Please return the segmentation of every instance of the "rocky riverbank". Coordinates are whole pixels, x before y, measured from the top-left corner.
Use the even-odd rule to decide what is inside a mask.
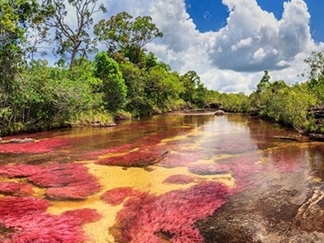
[[[228,203],[214,213],[213,216],[199,222],[197,225],[204,238],[206,243],[274,243],[307,243],[324,242],[324,192],[322,183],[318,183],[310,180],[309,182],[301,180],[298,184],[294,183],[305,176],[303,173],[292,173],[281,176],[275,180],[268,177],[261,186],[249,189],[232,197]]]

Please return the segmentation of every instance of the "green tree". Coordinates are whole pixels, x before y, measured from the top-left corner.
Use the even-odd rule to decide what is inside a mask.
[[[145,92],[150,101],[154,104],[155,111],[160,112],[171,110],[172,105],[174,105],[179,98],[179,94],[182,87],[179,81],[179,77],[177,73],[170,73],[165,70],[163,66],[157,65],[150,69],[147,75],[145,83]]]
[[[191,104],[202,108],[206,105],[208,98],[209,94],[207,89],[201,81],[199,75],[194,71],[191,70],[184,74],[184,75],[180,76],[180,80],[183,88],[181,93],[180,96],[183,100],[190,103]]]
[[[126,102],[125,109],[129,112],[134,116],[139,116],[151,114],[153,110],[153,104],[148,98],[145,92],[145,88],[146,76],[144,70],[142,70],[129,61],[126,61],[120,64],[120,68],[127,87],[127,97]]]
[[[13,97],[19,85],[16,81],[16,77],[19,72],[19,68],[23,67],[25,59],[25,53],[22,47],[26,41],[25,35],[26,31],[33,21],[34,15],[37,13],[38,5],[36,0],[5,0],[0,2],[0,125],[5,127],[7,125],[12,121],[15,115],[15,101]]]
[[[270,76],[268,71],[266,70],[264,70],[264,74],[262,78],[258,84],[257,87],[257,92],[261,93],[268,87],[270,80]]]
[[[324,51],[320,52],[312,52],[312,53],[309,58],[308,57],[305,61],[309,66],[309,70],[307,74],[305,75],[308,75],[309,81],[307,82],[309,87],[319,99],[319,103],[323,103],[324,101]]]
[[[262,96],[263,96],[264,99],[263,92],[265,92],[266,91],[270,84],[270,76],[268,71],[266,69],[262,78],[258,84],[257,85],[257,90],[251,93],[249,98],[250,102],[250,112],[255,113],[261,112],[260,111],[264,105],[261,100]]]
[[[55,32],[54,40],[56,41],[57,45],[56,53],[61,56],[59,63],[63,63],[67,60],[69,60],[70,67],[72,67],[76,58],[79,56],[87,56],[87,54],[96,51],[95,47],[95,43],[91,36],[89,31],[93,28],[93,15],[99,11],[106,12],[106,9],[102,3],[97,9],[98,0],[43,0],[42,5],[43,9],[42,9],[46,17],[45,27],[49,29],[53,29]],[[76,27],[72,26],[72,23],[68,23],[67,19],[71,19],[71,17],[75,17],[75,23]],[[67,9],[73,8],[76,14],[71,16],[71,12],[68,13]]]
[[[113,58],[118,61],[124,57],[128,58],[133,64],[143,65],[144,59],[145,58],[144,51],[145,51],[144,46],[158,37],[162,37],[163,35],[158,29],[154,23],[152,23],[152,18],[149,16],[142,16],[136,17],[134,21],[132,16],[125,12],[121,12],[107,20],[100,20],[94,27],[94,33],[97,37],[100,42],[106,45],[109,56]]]
[[[24,35],[25,35],[27,29],[33,20],[33,16],[37,11],[38,4],[36,0],[5,0],[0,3],[0,76],[1,86],[2,92],[5,92],[11,88],[11,82],[17,72],[19,67],[24,59],[24,53],[21,46],[26,40]]]
[[[101,93],[96,92],[103,82],[93,76],[93,63],[84,59],[77,59],[72,73],[70,70],[57,67],[48,67],[47,61],[32,61],[28,68],[21,70],[14,80],[15,92],[11,93],[10,114],[7,109],[5,116],[6,120],[1,125],[1,131],[21,131],[42,130],[50,128],[66,126],[74,123],[77,119],[79,114],[89,112],[93,110],[99,110],[102,103],[102,97]]]
[[[123,108],[126,102],[127,88],[118,64],[117,62],[112,59],[108,56],[107,52],[101,52],[95,56],[95,61],[94,59],[95,67],[95,76],[101,79],[103,83],[101,90],[104,95],[103,99],[105,103],[105,108],[111,112],[115,112],[119,109]]]

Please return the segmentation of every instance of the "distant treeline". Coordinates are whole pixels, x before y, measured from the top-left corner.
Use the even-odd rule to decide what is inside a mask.
[[[225,110],[235,112],[244,112],[261,117],[273,120],[274,121],[292,127],[301,132],[306,133],[324,133],[324,122],[316,120],[312,111],[314,107],[322,106],[324,99],[324,52],[313,52],[309,58],[304,61],[309,65],[309,71],[301,76],[307,76],[308,81],[297,83],[290,85],[286,84],[283,80],[279,80],[270,82],[270,76],[268,71],[264,71],[264,75],[258,84],[257,89],[248,96],[241,93],[237,94],[218,94],[218,98],[214,98],[222,105]]]

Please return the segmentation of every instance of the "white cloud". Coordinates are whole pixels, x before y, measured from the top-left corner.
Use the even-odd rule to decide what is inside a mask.
[[[221,69],[231,69],[237,71],[258,71],[263,69],[276,70],[286,68],[291,60],[300,52],[304,50],[307,45],[311,40],[309,25],[309,15],[306,4],[301,0],[293,0],[284,4],[284,10],[282,19],[278,21],[273,14],[265,11],[260,8],[255,0],[223,0],[223,3],[227,5],[230,10],[229,16],[227,20],[227,25],[218,32],[210,57],[215,65]],[[226,41],[222,36],[227,36]]]
[[[200,33],[187,12],[184,0],[138,0],[134,1],[124,0],[101,0],[107,8],[106,19],[124,10],[134,16],[150,15],[157,26],[164,35],[162,39],[149,44],[145,47],[156,54],[160,60],[171,65],[173,70],[184,73],[190,70],[195,70],[208,88],[226,92],[244,92],[248,93],[255,89],[263,74],[263,70],[269,70],[272,80],[284,80],[289,83],[298,81],[297,74],[306,68],[304,61],[310,54],[312,50],[323,48],[324,43],[315,44],[311,37],[309,24],[310,18],[306,4],[303,0],[294,0],[284,3],[284,10],[281,19],[277,20],[273,14],[261,9],[255,0],[222,0],[223,4],[229,8],[229,15],[225,26],[218,31],[212,32]],[[95,20],[103,16],[96,16]]]
[[[204,82],[208,87],[222,91],[242,91],[248,93],[252,91],[263,75],[263,70],[269,70],[273,79],[282,79],[290,83],[298,80],[296,66],[300,71],[305,69],[304,59],[308,57],[311,51],[317,48],[311,37],[309,25],[310,16],[304,0],[294,0],[285,3],[282,17],[279,21],[274,15],[261,9],[255,0],[222,0],[229,10],[229,15],[226,26],[216,32],[199,33],[195,28],[194,24],[186,13],[183,0],[166,1],[159,1],[149,14],[153,15],[153,20],[166,36],[163,40],[164,50],[159,53],[157,45],[151,45],[150,49],[154,52],[164,61],[171,64],[178,71],[183,72],[194,69],[201,77]],[[168,13],[163,12],[168,9]]]

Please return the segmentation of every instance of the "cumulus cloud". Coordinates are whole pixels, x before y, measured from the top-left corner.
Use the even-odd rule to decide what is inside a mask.
[[[317,48],[311,37],[309,24],[310,18],[306,3],[302,0],[294,0],[284,3],[282,17],[278,20],[272,13],[262,10],[255,0],[223,0],[223,4],[228,7],[229,14],[226,26],[216,32],[199,33],[191,19],[187,15],[183,0],[166,1],[159,1],[150,12],[156,24],[166,36],[163,40],[164,48],[158,48],[156,44],[149,46],[161,59],[169,63],[179,71],[184,72],[191,69],[196,71],[208,87],[222,91],[242,91],[247,93],[253,90],[263,75],[263,70],[269,70],[275,80],[282,79],[288,82],[298,81],[296,68],[305,69],[304,59],[308,57],[311,51]]]
[[[281,20],[277,20],[273,14],[265,11],[260,8],[255,0],[222,0],[229,10],[229,16],[227,20],[227,25],[218,32],[209,57],[213,60],[213,64],[221,69],[229,69],[241,72],[250,72],[259,71],[263,69],[274,70],[280,70],[288,67],[291,60],[300,52],[304,50],[307,45],[311,40],[309,24],[310,15],[308,13],[306,4],[301,0],[293,0],[284,4],[284,8],[283,15]]]
[[[309,23],[311,17],[308,11],[307,6],[303,0],[294,0],[284,3],[282,16],[279,20],[272,14],[260,8],[255,0],[223,0],[222,2],[228,9],[228,16],[225,26],[217,31],[201,33],[198,31],[194,22],[186,11],[185,0],[139,0],[135,1],[123,0],[100,0],[107,7],[108,13],[103,17],[107,18],[122,11],[126,11],[134,17],[148,15],[152,17],[153,21],[165,37],[147,45],[146,49],[155,53],[160,60],[171,65],[172,69],[182,74],[190,70],[195,70],[208,88],[226,92],[243,92],[248,93],[255,89],[256,85],[261,79],[264,70],[269,70],[273,80],[284,80],[289,83],[298,81],[297,76],[298,72],[305,69],[304,59],[308,57],[313,50],[324,47],[323,43],[315,44],[311,37]],[[99,19],[103,16],[96,16],[95,21]]]

